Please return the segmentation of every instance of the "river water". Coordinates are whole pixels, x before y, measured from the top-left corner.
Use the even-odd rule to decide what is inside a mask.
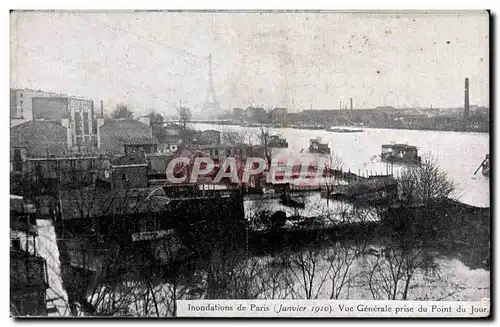
[[[289,128],[277,128],[270,131],[286,138],[289,144],[288,149],[281,149],[279,155],[300,155],[302,150],[306,152],[309,145],[309,140],[318,137],[327,142],[335,155],[340,158],[344,170],[350,170],[355,173],[374,173],[385,174],[387,169],[386,164],[380,162],[379,156],[382,144],[394,142],[417,146],[422,157],[432,155],[441,169],[447,173],[457,186],[457,190],[454,196],[457,200],[474,206],[485,207],[490,207],[490,179],[485,177],[479,172],[474,176],[474,172],[489,152],[489,134],[481,133],[450,132],[409,130],[379,129],[365,128],[363,133],[337,133],[324,130],[301,130]],[[239,131],[252,137],[252,142],[258,143],[259,127],[226,126],[207,124],[192,124],[193,128],[200,130]],[[400,171],[401,167],[394,166],[395,175]]]
[[[489,151],[489,134],[406,130],[367,129],[362,133],[336,133],[320,130],[300,130],[285,128],[271,131],[286,138],[290,148],[280,150],[282,155],[300,155],[302,149],[306,152],[311,138],[321,137],[324,142],[328,142],[331,149],[342,160],[343,168],[356,173],[386,173],[386,165],[373,158],[380,153],[381,144],[393,142],[406,143],[418,146],[420,155],[432,154],[442,170],[446,172],[458,186],[457,199],[468,204],[489,208],[489,196],[490,180],[479,173],[474,176],[474,172]],[[440,258],[440,264],[442,272],[441,277],[430,281],[419,275],[415,282],[415,288],[411,290],[412,298],[423,299],[424,294],[429,299],[452,300],[479,300],[490,295],[490,273],[482,269],[471,270],[456,259]],[[40,234],[38,242],[38,251],[47,261],[50,288],[47,298],[58,298],[52,305],[58,309],[57,315],[68,315],[66,293],[61,282],[59,255],[53,225],[48,221],[38,221],[38,227]],[[247,132],[253,137],[252,142],[257,142],[258,128],[201,124],[193,124],[194,128],[201,130],[213,129],[223,132],[229,130]],[[361,287],[351,298],[370,298],[369,294],[364,294]],[[306,203],[319,203],[319,201],[309,201]],[[395,174],[401,168],[395,167]]]

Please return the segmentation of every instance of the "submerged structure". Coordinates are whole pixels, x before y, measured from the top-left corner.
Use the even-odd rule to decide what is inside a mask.
[[[286,139],[281,137],[277,135],[271,135],[270,137],[268,146],[272,148],[288,148],[288,143]]]
[[[484,176],[489,178],[490,176],[490,159],[489,154],[486,154],[486,155],[485,159],[484,159],[476,170],[474,174],[476,174],[481,168],[481,171]]]
[[[320,138],[310,139],[309,151],[310,153],[329,154],[331,153],[331,151],[327,143],[323,143]]]
[[[421,164],[421,158],[418,154],[418,149],[416,146],[405,144],[383,144],[381,152],[381,160],[385,162],[403,164]]]

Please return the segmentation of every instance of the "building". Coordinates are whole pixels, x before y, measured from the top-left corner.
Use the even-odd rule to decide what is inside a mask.
[[[193,148],[193,151],[199,151],[204,154],[216,160],[224,160],[228,157],[232,157],[244,159],[248,157],[256,157],[265,158],[265,151],[264,147],[259,145],[251,146],[247,144],[228,145],[222,144],[210,144],[208,145],[201,145],[197,147]]]
[[[111,176],[111,184],[113,189],[120,189],[143,188],[148,187],[148,180],[149,166],[146,160],[145,154],[137,153],[129,153],[112,160],[110,164]]]
[[[154,153],[146,154],[146,159],[149,165],[149,170],[148,174],[150,180],[162,180],[166,179],[166,169],[170,161],[174,158],[173,153],[176,151],[171,151],[164,153],[160,151],[159,153]]]
[[[165,131],[166,135],[171,136],[175,136],[180,138],[182,134],[183,127],[181,125],[173,123],[167,123],[165,126]]]
[[[285,108],[274,108],[271,112],[270,114],[272,123],[277,124],[281,126],[286,126],[287,124],[286,120],[287,116],[287,109]]]
[[[87,99],[72,97],[52,97],[32,97],[32,114],[34,120],[48,120],[62,122],[70,131],[68,143],[71,147],[79,149],[92,147],[96,147],[96,138],[94,124],[94,110],[93,101]]]
[[[174,141],[176,142],[160,143],[158,145],[158,153],[161,154],[171,155],[172,154],[179,150],[179,146],[180,142]]]
[[[134,138],[123,141],[124,153],[137,153],[135,152],[142,153],[156,153],[158,150],[158,140],[154,137],[146,137],[142,138]]]
[[[46,261],[37,252],[36,241],[38,234],[33,225],[36,224],[34,217],[35,210],[33,205],[28,204],[23,197],[11,195],[10,200],[10,311],[12,316],[46,316],[48,312],[47,308],[46,293],[49,286]]]
[[[243,120],[244,116],[244,110],[240,108],[233,108],[233,119],[237,121],[239,121]]]
[[[97,179],[105,180],[106,176],[106,172],[109,167],[109,157],[102,154],[93,153],[93,154],[80,153],[78,154],[71,154],[55,157],[48,157],[26,158],[26,168],[25,173],[36,180],[52,181],[64,185],[64,187],[80,187],[94,185]]]
[[[11,127],[18,125],[24,122],[33,120],[32,103],[32,98],[37,97],[59,97],[64,95],[52,92],[45,92],[40,90],[22,89],[10,89],[10,109]]]
[[[195,133],[193,143],[196,144],[205,145],[212,144],[217,145],[221,143],[221,132],[214,130],[206,130],[204,131],[198,131]]]
[[[97,143],[100,151],[112,154],[123,154],[127,152],[132,152],[141,150],[145,152],[151,151],[156,153],[158,141],[153,137],[151,126],[138,120],[130,119],[123,119],[111,120],[106,122],[100,117],[97,121]]]
[[[262,123],[268,122],[266,110],[262,108],[258,108],[251,106],[246,108],[246,118],[249,122]]]
[[[10,133],[10,146],[11,170],[22,172],[24,163],[27,157],[42,157],[59,156],[68,152],[68,129],[63,126],[59,123],[51,121],[28,121],[19,125],[12,127]]]

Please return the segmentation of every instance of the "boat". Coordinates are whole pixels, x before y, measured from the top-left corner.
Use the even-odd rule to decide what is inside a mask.
[[[360,129],[351,129],[345,128],[331,127],[327,129],[326,130],[330,132],[343,133],[353,133],[364,132],[364,130]]]
[[[311,125],[301,124],[298,124],[294,125],[289,125],[289,128],[304,130],[322,130],[326,128],[322,125]]]
[[[476,170],[474,174],[476,174],[479,169],[481,169],[482,173],[484,176],[489,178],[490,176],[490,159],[489,154],[486,154],[486,155],[485,159],[484,159]]]
[[[281,137],[277,135],[271,135],[269,139],[268,146],[272,148],[288,148],[288,143],[286,139]]]
[[[383,144],[381,152],[381,160],[385,162],[401,164],[421,164],[421,158],[418,154],[418,149],[416,146],[405,144],[399,144]]]
[[[310,139],[309,152],[312,153],[329,154],[332,152],[331,151],[327,143],[322,143],[320,138]]]

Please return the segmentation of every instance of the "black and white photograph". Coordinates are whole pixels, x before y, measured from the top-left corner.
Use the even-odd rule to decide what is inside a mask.
[[[10,11],[10,316],[14,318],[40,317],[61,318],[109,317],[124,318],[240,317],[405,318],[485,318],[490,316],[491,220],[490,109],[491,11],[485,10],[14,10]]]

